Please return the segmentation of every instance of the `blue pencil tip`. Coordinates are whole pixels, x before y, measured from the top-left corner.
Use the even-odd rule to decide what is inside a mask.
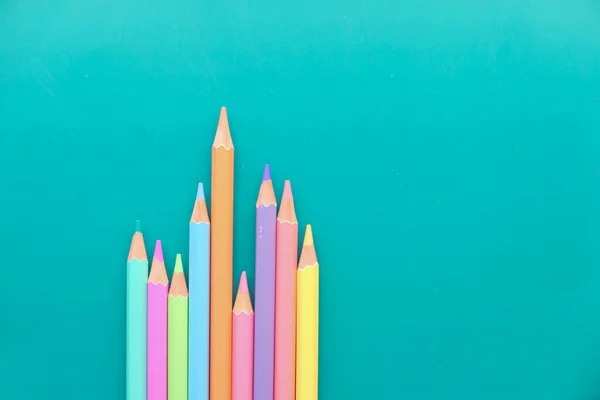
[[[141,225],[140,220],[136,220],[135,228],[135,232],[141,232]]]
[[[199,200],[204,200],[205,198],[204,194],[203,183],[199,183],[198,186],[197,194],[196,199]]]

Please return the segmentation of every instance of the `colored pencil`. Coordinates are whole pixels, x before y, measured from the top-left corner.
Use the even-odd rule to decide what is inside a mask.
[[[188,382],[188,293],[180,253],[177,256],[168,298],[168,400],[187,400]]]
[[[232,355],[233,359],[232,364],[232,400],[253,400],[253,360],[254,314],[248,289],[246,273],[242,272],[235,303],[233,310],[232,335]]]
[[[286,180],[277,220],[276,268],[275,327],[275,354],[274,377],[274,400],[295,400],[296,308],[296,281],[298,253],[298,224],[295,212],[293,196],[290,182]]]
[[[256,206],[255,279],[255,305],[254,364],[254,400],[273,400],[274,353],[275,290],[276,228],[277,206],[270,173],[269,165],[266,164]]]
[[[296,384],[296,400],[318,400],[318,325],[319,303],[319,267],[314,246],[311,226],[307,225],[297,273],[297,343]]]
[[[210,383],[209,387],[211,400],[231,400],[231,375],[232,305],[233,217],[234,150],[225,107],[222,107],[219,122],[212,149],[211,227],[210,310]]]
[[[147,286],[148,308],[148,329],[147,334],[148,342],[147,355],[148,359],[147,378],[147,400],[167,400],[167,313],[168,279],[165,267],[161,240],[157,240],[153,259]]]
[[[126,312],[127,316],[126,327],[126,400],[146,400],[146,396],[147,342],[147,293],[148,263],[143,236],[140,230],[140,222],[136,220],[136,231],[133,236],[127,262],[127,277]]]
[[[210,305],[210,226],[202,183],[200,182],[189,226],[189,254],[190,258],[189,271],[189,392],[189,400],[208,400],[209,396],[209,327]]]

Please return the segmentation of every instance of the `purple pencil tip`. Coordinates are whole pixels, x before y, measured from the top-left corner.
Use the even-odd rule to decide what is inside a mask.
[[[262,181],[263,182],[270,180],[271,180],[271,177],[269,164],[266,164],[265,167],[263,176]]]
[[[162,244],[161,240],[157,240],[156,243],[155,249],[154,256],[159,262],[164,262],[163,250],[162,249]]]
[[[199,200],[203,200],[205,199],[203,185],[202,183],[199,183],[197,191],[197,194],[196,199]]]

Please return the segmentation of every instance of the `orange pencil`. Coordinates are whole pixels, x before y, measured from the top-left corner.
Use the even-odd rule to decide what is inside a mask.
[[[231,400],[232,366],[232,286],[233,222],[234,147],[232,141],[225,107],[222,107],[219,121],[212,149],[211,227],[210,308],[210,400]]]

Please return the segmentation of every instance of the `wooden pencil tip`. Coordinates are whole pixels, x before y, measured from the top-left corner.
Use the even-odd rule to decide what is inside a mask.
[[[141,224],[140,220],[136,220],[135,227],[135,232],[141,232]]]
[[[271,180],[270,168],[269,164],[266,164],[264,170],[262,181],[263,182],[270,180]]]
[[[200,182],[198,185],[196,200],[204,200],[205,198],[204,194],[203,183]]]
[[[306,230],[304,238],[303,246],[313,246],[314,242],[313,241],[312,228],[310,224],[309,223],[306,227]]]
[[[240,281],[238,289],[238,292],[245,291],[249,291],[248,286],[246,273],[244,270],[241,275]]]
[[[224,147],[227,151],[234,147],[233,146],[227,115],[226,108],[222,106],[218,125],[217,130],[213,144],[214,147]]]
[[[157,261],[162,262],[164,262],[164,258],[163,253],[162,244],[161,240],[157,240],[156,243],[154,255]]]
[[[174,270],[175,273],[179,272],[183,272],[183,270],[182,259],[181,254],[177,254],[176,257],[176,261],[175,265]]]
[[[289,198],[293,197],[292,193],[291,184],[289,180],[285,180],[284,185],[283,196],[281,196],[285,198]]]

